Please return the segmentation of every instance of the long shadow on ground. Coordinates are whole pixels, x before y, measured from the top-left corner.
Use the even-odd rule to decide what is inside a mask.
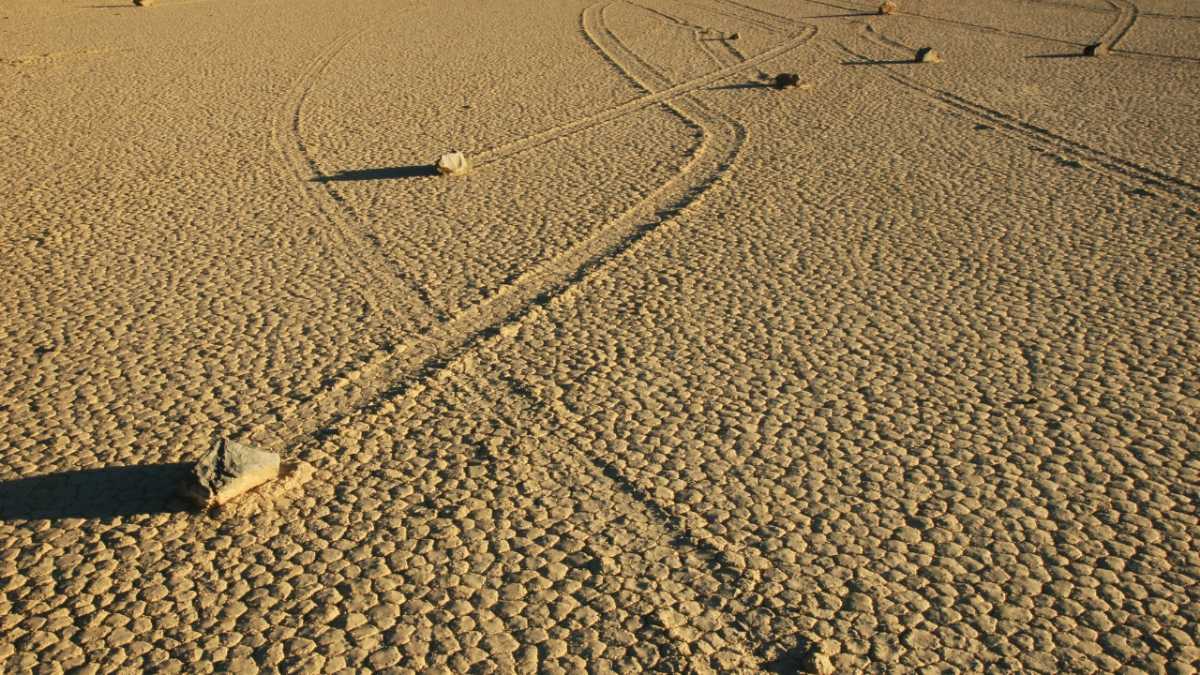
[[[817,652],[818,645],[801,636],[794,636],[795,645],[791,648],[778,655],[771,661],[763,664],[763,668],[766,672],[775,673],[791,674],[809,672],[816,672],[812,665],[812,661]]]
[[[872,60],[850,61],[843,61],[840,65],[847,66],[861,66],[884,65],[916,65],[920,63],[914,59],[901,59],[899,60]]]
[[[728,90],[759,89],[767,89],[772,87],[771,85],[765,82],[746,82],[727,85],[717,86],[708,88],[709,91]]]
[[[1052,54],[1039,54],[1026,56],[1027,59],[1063,59],[1088,58],[1087,54],[1079,53],[1056,53]]]
[[[428,177],[438,175],[436,168],[432,165],[417,165],[351,170],[345,170],[331,175],[319,176],[313,179],[316,182],[332,182],[378,180],[400,179],[407,178]]]
[[[190,467],[189,463],[164,463],[69,471],[0,482],[0,521],[76,518],[99,519],[146,514],[181,512],[187,509],[186,503],[178,497],[178,490]]]
[[[819,15],[798,18],[801,20],[826,19],[833,18],[858,17],[863,16],[880,16],[879,12],[848,12],[849,13]]]

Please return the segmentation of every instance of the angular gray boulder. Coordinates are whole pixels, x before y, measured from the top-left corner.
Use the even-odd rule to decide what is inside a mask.
[[[222,505],[250,490],[277,477],[280,470],[280,456],[276,454],[233,441],[220,438],[215,440],[212,448],[194,466],[188,479],[183,486],[183,494],[202,508],[209,508]]]

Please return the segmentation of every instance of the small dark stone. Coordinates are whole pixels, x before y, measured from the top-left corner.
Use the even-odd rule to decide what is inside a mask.
[[[777,89],[781,90],[786,88],[799,86],[799,76],[795,73],[779,73],[773,79],[772,86]]]
[[[1096,43],[1085,46],[1083,52],[1085,56],[1100,57],[1108,55],[1110,52],[1108,45],[1104,43]]]

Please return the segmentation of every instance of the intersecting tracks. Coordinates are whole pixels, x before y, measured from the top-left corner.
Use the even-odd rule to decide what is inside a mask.
[[[695,32],[696,41],[719,65],[713,72],[675,85],[662,73],[622,42],[606,25],[605,13],[612,3],[600,2],[585,9],[580,20],[585,39],[624,77],[644,92],[639,97],[575,121],[478,154],[478,166],[482,167],[561,138],[655,106],[662,106],[701,136],[678,172],[629,210],[559,256],[528,271],[478,305],[434,327],[408,344],[382,347],[357,366],[347,369],[315,397],[268,413],[242,431],[242,438],[271,446],[288,445],[315,460],[322,454],[314,448],[345,419],[389,409],[399,399],[417,395],[429,380],[469,367],[471,348],[514,334],[517,322],[538,307],[577,289],[582,280],[607,273],[613,261],[660,228],[677,223],[680,216],[700,203],[708,191],[722,182],[746,141],[746,130],[736,121],[710,108],[692,93],[709,84],[782,55],[810,41],[816,30],[806,26],[776,47],[748,59],[720,39],[721,49],[713,49]],[[701,529],[687,527],[679,517],[643,494],[635,484],[607,470],[604,458],[570,456],[576,469],[602,474],[676,536],[678,544],[706,562],[706,569],[692,572],[708,579],[697,587],[720,589],[706,604],[725,610],[735,624],[749,609],[740,604],[736,570],[724,558],[719,545],[707,542]],[[284,153],[294,170],[315,170],[315,163],[308,159],[298,130],[303,103],[316,77],[352,36],[345,36],[330,46],[310,67],[287,102],[295,151]],[[753,631],[739,625],[724,638],[749,664]],[[323,212],[343,230],[352,229],[340,204],[317,198]],[[566,432],[579,432],[577,421],[552,414],[550,424]],[[687,22],[661,14],[685,27]],[[379,277],[380,264],[372,267]]]
[[[732,49],[709,53],[717,63],[731,62],[704,76],[675,85],[607,28],[604,15],[611,3],[600,2],[585,9],[580,25],[588,42],[618,71],[644,92],[635,98],[583,118],[477,154],[481,169],[498,161],[654,106],[662,106],[702,136],[679,171],[634,207],[555,258],[528,271],[474,307],[435,326],[406,345],[381,348],[360,366],[348,370],[317,396],[292,408],[268,414],[245,431],[245,437],[270,445],[295,445],[294,452],[314,452],[326,432],[331,434],[343,418],[382,411],[422,391],[430,380],[469,370],[473,348],[514,335],[521,320],[539,308],[576,291],[583,280],[608,273],[614,260],[660,229],[678,223],[680,214],[700,203],[706,193],[724,179],[746,139],[746,130],[737,122],[713,110],[693,94],[696,89],[779,56],[811,40],[816,30],[739,3],[721,3],[721,12],[789,36],[783,44],[748,60]],[[608,457],[561,447],[558,453],[572,460],[575,470],[601,474],[679,537],[679,543],[707,562],[708,569],[693,572],[709,579],[705,587],[718,589],[707,603],[724,611],[737,627],[734,647],[745,655],[755,632],[738,622],[749,610],[741,601],[736,569],[725,556],[722,542],[708,539],[702,524],[689,525],[686,518],[657,502],[632,480],[614,469]],[[1074,156],[1119,180],[1140,182],[1171,193],[1182,200],[1195,201],[1200,189],[1182,180],[1094,149],[945,91],[925,86],[885,68],[878,70],[893,81],[958,110],[983,119],[1012,135]],[[568,438],[587,432],[572,412],[538,400],[523,383],[513,381],[509,395],[543,411],[546,424]],[[299,143],[289,162],[303,170],[306,157],[299,133],[300,112],[311,81],[289,100],[290,126]],[[310,80],[316,77],[342,46],[335,44],[311,67]],[[660,11],[656,14],[698,32],[699,27]],[[845,45],[834,42],[842,51],[861,57]],[[1127,31],[1127,27],[1112,36],[1114,43]]]
[[[610,3],[597,3],[584,10],[581,23],[584,36],[610,63],[644,91],[644,95],[579,120],[479,153],[480,167],[657,104],[664,106],[703,136],[677,174],[654,190],[635,206],[556,257],[529,270],[475,306],[443,322],[437,323],[406,343],[384,345],[333,378],[328,385],[307,399],[287,402],[263,414],[244,427],[237,436],[268,446],[290,446],[305,438],[330,432],[342,419],[357,412],[375,410],[385,402],[423,388],[423,383],[479,343],[504,333],[532,309],[570,291],[590,275],[603,273],[612,260],[664,225],[671,223],[686,209],[694,208],[708,190],[719,183],[745,141],[745,131],[739,124],[710,110],[690,93],[709,84],[788,53],[813,39],[815,28],[803,27],[782,43],[754,57],[680,84],[670,83],[623,44],[605,27],[603,13]],[[339,226],[342,246],[352,245],[356,224],[349,222],[341,204],[304,175],[315,166],[307,157],[299,131],[303,102],[316,78],[355,34],[340,37],[316,59],[298,82],[284,107],[288,112],[277,137],[295,139],[293,144],[278,142],[297,178],[305,184],[323,214]],[[383,262],[376,259],[369,269],[379,285],[389,286]]]
[[[572,135],[631,115],[653,106],[663,105],[670,100],[700,89],[730,76],[779,57],[810,41],[816,30],[806,26],[798,32],[792,31],[788,39],[779,45],[752,57],[738,59],[704,75],[676,84],[668,84],[657,90],[642,89],[644,93],[632,99],[576,120],[544,130],[523,138],[495,147],[475,152],[475,164],[480,167],[486,166]]]
[[[712,27],[690,22],[685,18],[635,2],[629,3],[650,13],[677,27],[691,31],[693,40],[719,68],[737,67],[747,61],[747,56],[732,43],[733,38]],[[755,70],[761,79],[766,79],[767,73],[756,65]]]
[[[346,277],[367,280],[359,289],[367,306],[383,311],[392,321],[397,317],[423,317],[432,310],[423,288],[407,270],[417,268],[414,260],[397,261],[385,254],[376,236],[362,222],[347,201],[328,184],[319,180],[322,174],[319,165],[309,150],[302,131],[305,104],[316,84],[337,56],[356,38],[368,32],[364,29],[346,31],[333,41],[307,65],[294,82],[277,113],[272,130],[272,139],[287,169],[305,197],[334,228],[314,227],[313,234],[332,250],[341,250],[345,254],[328,256],[331,264],[340,267]]]
[[[997,129],[1002,134],[1028,145],[1050,150],[1079,162],[1081,166],[1133,188],[1145,189],[1179,206],[1196,210],[1200,204],[1200,186],[1187,180],[1068,138],[1054,131],[1020,119],[1012,115],[942,89],[923,84],[884,65],[869,69],[889,81]],[[793,30],[798,22],[794,19],[755,9],[747,5],[726,0],[738,6],[741,14],[749,14],[763,24],[772,26],[777,31]],[[1136,7],[1127,0],[1113,0],[1118,5],[1124,3],[1128,6],[1105,33],[1106,39],[1117,42],[1128,32],[1137,15]],[[889,39],[869,24],[863,23],[859,35],[879,46],[904,52],[905,57],[911,58],[912,51],[906,46]],[[854,49],[845,41],[830,37],[828,41],[845,55],[864,61],[871,61],[866,55]],[[841,8],[845,7],[815,0],[806,0],[817,4]]]
[[[494,403],[502,408],[516,405],[525,406],[525,418],[532,416],[546,433],[539,435],[541,449],[553,456],[564,472],[601,479],[620,497],[613,505],[631,512],[640,511],[670,536],[670,544],[690,563],[673,573],[673,580],[688,588],[703,605],[720,613],[722,622],[707,631],[709,644],[722,644],[739,657],[735,665],[722,663],[722,669],[756,670],[756,658],[763,658],[761,642],[771,637],[759,634],[747,621],[765,609],[753,607],[744,597],[753,591],[738,560],[727,552],[731,549],[727,542],[709,533],[704,520],[694,512],[679,512],[673,503],[656,498],[652,489],[617,466],[624,464],[615,453],[586,444],[571,443],[568,439],[587,438],[591,433],[580,416],[559,401],[547,401],[534,392],[537,388],[518,379],[505,377],[500,389],[493,391],[500,399]],[[586,485],[593,481],[575,480],[575,484]]]

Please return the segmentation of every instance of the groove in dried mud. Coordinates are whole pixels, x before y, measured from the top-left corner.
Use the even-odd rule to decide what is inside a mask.
[[[1168,194],[1183,207],[1200,203],[1200,187],[1186,180],[1070,139],[1050,129],[1039,126],[945,90],[922,84],[887,67],[870,69],[890,81],[997,128],[1001,133],[1025,143],[1051,149],[1072,158],[1082,166],[1123,184],[1152,189],[1158,195]],[[899,50],[903,49],[880,34],[872,26],[865,26],[861,32],[867,39],[882,47]],[[867,56],[853,49],[840,40],[833,40],[833,44],[846,55],[868,62]]]
[[[573,289],[663,225],[669,223],[685,209],[696,205],[708,189],[719,182],[734,160],[746,137],[742,126],[715,115],[686,94],[720,78],[787,53],[808,42],[816,33],[812,29],[751,59],[682,84],[667,83],[650,68],[634,65],[642,60],[614,39],[608,41],[600,14],[607,5],[596,4],[585,10],[582,23],[586,37],[602,53],[598,40],[604,40],[617,54],[609,59],[618,67],[642,69],[632,80],[657,82],[643,87],[651,94],[623,105],[642,107],[660,102],[685,119],[698,118],[706,135],[680,172],[618,218],[552,260],[526,272],[488,298],[406,344],[386,345],[373,352],[360,367],[347,370],[331,385],[299,404],[267,412],[239,431],[238,438],[276,447],[288,445],[336,424],[356,412],[376,409],[381,403],[419,389],[422,382],[436,375],[473,347],[498,335],[502,326],[519,320],[530,311]],[[523,143],[546,142],[562,135],[608,119],[596,114],[574,124],[532,137]],[[509,153],[525,150],[520,140],[507,146]],[[499,150],[485,158],[494,161]],[[674,102],[676,96],[689,102]]]

